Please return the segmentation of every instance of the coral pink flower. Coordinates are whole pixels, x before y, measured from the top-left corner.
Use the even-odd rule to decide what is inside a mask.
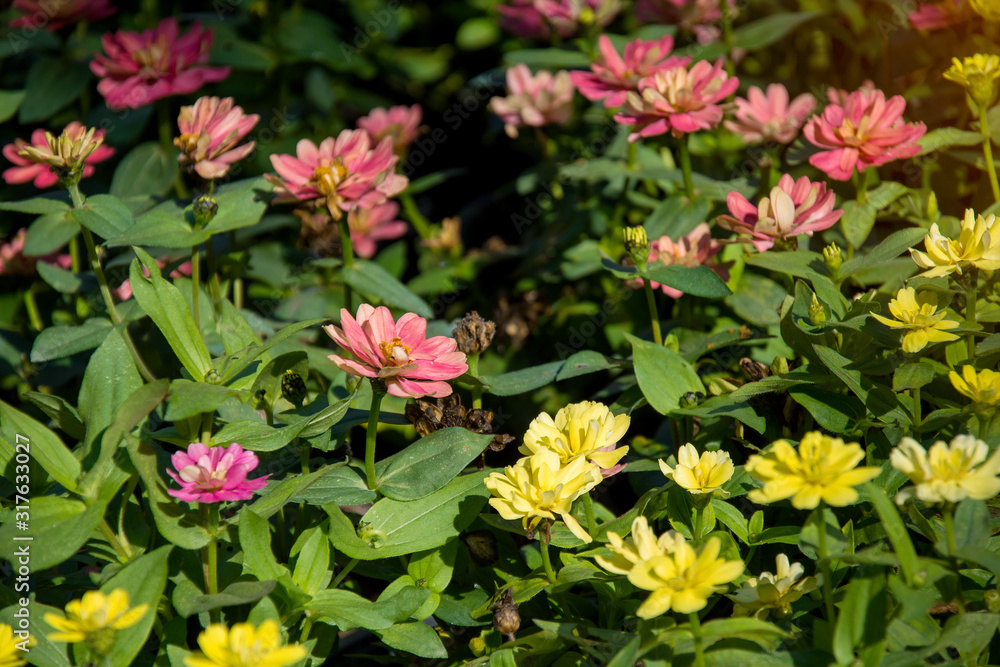
[[[549,123],[561,124],[567,122],[572,116],[574,88],[568,72],[560,71],[555,74],[542,70],[533,77],[527,66],[521,63],[507,70],[506,79],[509,94],[505,97],[494,97],[490,100],[489,107],[492,112],[498,115],[505,124],[505,131],[512,139],[518,136],[518,127],[524,125],[534,127],[540,127]]]
[[[50,148],[43,129],[37,129],[32,132],[30,144],[21,139],[15,139],[14,143],[5,145],[2,150],[4,157],[16,166],[6,169],[2,174],[2,178],[9,184],[18,184],[34,181],[35,188],[48,188],[58,183],[58,177],[48,166],[20,156],[19,151],[27,144],[51,154]],[[84,161],[85,165],[82,174],[83,179],[94,174],[94,165],[107,159],[113,155],[116,150],[101,143]],[[89,130],[77,121],[72,121],[66,127],[64,132],[76,138],[83,136]],[[94,134],[94,138],[103,138],[104,130],[97,130]]]
[[[832,227],[844,213],[841,209],[834,210],[835,194],[828,190],[825,183],[809,181],[806,176],[796,180],[786,173],[771,191],[769,196],[762,198],[756,208],[743,196],[736,192],[730,192],[726,200],[731,215],[718,216],[719,227],[750,236],[750,241],[760,253],[772,248],[778,240],[784,241],[791,237],[803,234],[810,236],[816,231],[821,231]]]
[[[404,221],[398,219],[399,206],[396,202],[390,201],[368,209],[359,207],[349,212],[347,217],[353,249],[360,257],[369,258],[375,255],[378,241],[397,239],[406,234],[408,227]]]
[[[593,101],[603,100],[605,107],[621,106],[625,102],[627,91],[638,90],[638,82],[645,77],[678,66],[687,66],[691,59],[687,57],[668,57],[673,45],[673,38],[668,35],[658,40],[634,40],[626,44],[623,57],[616,51],[607,35],[601,35],[599,39],[600,58],[591,64],[591,72],[576,71],[570,72],[570,79],[584,97]]]
[[[416,139],[420,132],[420,125],[422,118],[422,108],[418,103],[408,107],[404,105],[394,106],[388,109],[379,107],[374,109],[366,116],[357,119],[357,127],[368,132],[372,139],[373,143],[377,143],[387,136],[392,140],[393,150],[397,155],[403,155],[411,143]]]
[[[708,223],[700,223],[688,234],[675,241],[665,235],[650,243],[649,262],[659,262],[666,265],[676,265],[690,267],[706,266],[724,280],[729,280],[728,265],[717,262],[717,256],[724,246],[722,242],[712,238]],[[675,299],[683,295],[682,291],[654,281],[649,282],[652,287]],[[635,280],[640,287],[643,283],[643,278]]]
[[[112,288],[112,293],[116,296],[119,301],[125,301],[131,298],[133,294],[130,284],[130,281],[127,279],[116,288]],[[193,271],[192,261],[188,260],[180,265],[169,274],[171,278],[190,277]],[[171,260],[167,258],[157,258],[155,261],[161,269],[167,265]],[[144,276],[149,277],[149,270],[144,265],[142,269]]]
[[[629,137],[629,141],[633,142],[645,137],[660,135],[669,131],[676,137],[699,130],[715,128],[723,119],[723,110],[719,103],[736,90],[739,84],[738,78],[727,76],[721,59],[713,65],[706,61],[699,61],[689,70],[684,66],[678,66],[666,71],[661,71],[639,82],[639,93],[629,91],[623,111],[614,117],[617,122],[637,126]]]
[[[71,256],[67,254],[60,254],[56,252],[40,257],[25,256],[23,251],[27,232],[25,227],[16,232],[8,242],[0,244],[0,275],[34,275],[36,271],[36,262],[41,261],[58,266],[64,269],[69,269],[72,263]]]
[[[611,22],[620,10],[621,0],[511,0],[507,3],[498,5],[496,10],[501,14],[500,23],[501,27],[518,36],[539,39],[549,38],[554,31],[564,38],[572,36],[578,31],[581,24],[595,24],[602,27]]]
[[[716,41],[720,34],[721,13],[718,0],[638,0],[635,10],[636,18],[644,23],[675,25],[685,32],[693,33],[699,44],[707,44]],[[730,16],[734,17],[736,13],[736,0],[729,0]]]
[[[155,28],[140,33],[120,31],[103,35],[102,40],[105,54],[95,53],[90,66],[93,73],[101,79],[97,87],[110,109],[139,108],[163,97],[192,93],[207,83],[220,82],[229,74],[230,67],[206,67],[213,38],[212,30],[204,30],[196,22],[188,33],[179,37],[176,19],[166,18]]]
[[[908,18],[913,28],[927,31],[939,30],[962,22],[971,18],[974,14],[967,0],[942,0],[921,5],[919,8],[909,13]]]
[[[67,25],[72,25],[83,22],[93,22],[110,16],[118,10],[109,4],[109,0],[14,0],[12,7],[23,15],[9,22],[10,28],[36,28],[40,27],[48,32],[54,32]]]
[[[174,139],[174,143],[181,151],[178,160],[182,167],[195,172],[204,179],[209,180],[224,177],[232,164],[248,156],[256,145],[254,141],[238,146],[240,142],[259,121],[258,114],[245,115],[242,108],[234,105],[234,98],[201,97],[191,106],[183,106],[178,117],[178,125],[181,136]]]
[[[354,360],[335,355],[328,356],[342,370],[349,374],[380,379],[385,383],[389,394],[406,398],[419,398],[424,396],[443,397],[452,394],[452,388],[446,381],[460,376],[468,370],[465,354],[457,350],[457,342],[452,338],[441,336],[426,338],[426,320],[413,313],[404,314],[396,323],[387,307],[374,308],[368,304],[362,304],[358,309],[356,319],[345,309],[341,309],[341,327],[329,325],[322,328],[336,343],[353,355]]]
[[[741,137],[748,144],[772,141],[782,144],[790,144],[796,137],[800,129],[816,106],[816,100],[810,93],[803,93],[790,102],[787,89],[782,84],[769,84],[766,94],[756,86],[749,87],[747,99],[737,97],[735,101],[737,108],[735,114],[736,120],[728,120],[723,123],[725,128]]]
[[[268,180],[275,185],[276,202],[295,202],[315,200],[318,206],[326,206],[333,218],[338,221],[345,212],[357,207],[370,208],[403,191],[408,185],[408,178],[393,172],[399,158],[392,152],[392,140],[386,136],[372,149],[370,135],[364,130],[343,130],[336,139],[328,137],[317,147],[311,140],[303,139],[298,142],[295,156],[284,154],[269,156],[277,175],[267,175]]]
[[[924,123],[906,123],[902,119],[906,101],[899,95],[886,100],[883,91],[863,88],[849,94],[843,104],[829,104],[821,115],[813,117],[806,125],[803,131],[808,141],[824,150],[811,156],[810,163],[825,172],[831,178],[842,181],[850,179],[856,168],[859,172],[896,160],[915,156],[920,149],[916,142],[926,133]]]
[[[179,490],[167,489],[170,495],[183,501],[208,503],[250,499],[255,491],[265,487],[268,475],[254,479],[247,479],[247,474],[258,466],[257,456],[252,452],[243,450],[236,442],[226,447],[219,446],[207,447],[201,443],[191,443],[186,451],[175,452],[172,457],[172,463],[177,472],[167,469],[168,474],[183,487]]]

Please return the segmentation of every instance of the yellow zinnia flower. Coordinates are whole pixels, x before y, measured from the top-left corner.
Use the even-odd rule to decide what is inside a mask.
[[[22,667],[28,663],[23,657],[27,654],[17,646],[22,640],[15,638],[13,629],[10,625],[4,624],[0,624],[0,667]],[[35,640],[29,635],[25,645],[30,647],[35,645]]]
[[[745,470],[764,483],[763,488],[751,490],[747,498],[756,503],[772,503],[789,498],[796,509],[814,509],[822,501],[832,506],[844,506],[854,503],[859,496],[854,487],[877,477],[880,469],[875,467],[856,467],[864,458],[864,452],[857,443],[847,443],[815,431],[805,434],[796,450],[785,440],[776,441],[761,455],[750,455]]]
[[[1000,76],[1000,56],[980,53],[960,60],[956,58],[952,59],[953,64],[944,74],[944,78],[951,80],[966,88],[973,100],[982,108],[990,106],[996,96],[996,81]]]
[[[117,631],[131,626],[139,622],[149,609],[149,605],[145,603],[130,609],[128,592],[119,588],[106,595],[100,591],[87,591],[80,599],[69,602],[65,608],[65,617],[50,613],[46,613],[43,618],[50,626],[60,631],[47,636],[50,641],[73,643],[85,642],[87,646],[92,652],[102,656],[107,654],[113,643]]]
[[[604,471],[605,476],[617,471],[615,467],[628,451],[628,446],[615,449],[615,445],[624,435],[630,424],[630,417],[626,415],[613,415],[607,406],[599,402],[586,401],[565,406],[557,412],[554,419],[546,413],[542,413],[531,422],[519,450],[522,454],[530,455],[546,448],[557,453],[561,462],[565,464],[579,457],[585,457]]]
[[[987,270],[994,270],[1000,267],[1000,228],[993,213],[985,217],[975,215],[973,209],[967,209],[961,227],[958,239],[953,240],[941,234],[937,223],[932,224],[929,232],[924,238],[925,252],[914,249],[910,250],[912,257],[917,265],[926,270],[919,275],[929,277],[936,277],[948,275],[954,272],[961,274],[971,266]]]
[[[734,466],[728,453],[719,451],[705,452],[699,456],[694,446],[689,443],[681,447],[677,456],[678,463],[676,468],[672,468],[662,460],[657,461],[664,475],[692,494],[705,494],[718,493],[722,498],[727,497],[728,493],[722,490],[721,486],[733,476]]]
[[[624,540],[614,532],[608,532],[607,536],[610,543],[609,548],[616,556],[610,560],[601,556],[595,556],[595,561],[602,567],[610,572],[617,574],[628,574],[637,563],[659,556],[665,555],[674,548],[678,533],[671,531],[665,533],[658,538],[653,530],[649,527],[647,519],[643,516],[634,518],[631,529],[631,535]]]
[[[592,539],[570,513],[573,500],[594,487],[602,480],[600,469],[583,457],[578,457],[566,464],[561,463],[559,454],[551,449],[541,448],[533,456],[521,458],[515,465],[506,467],[503,473],[493,473],[483,481],[494,497],[489,502],[504,519],[512,520],[521,519],[524,529],[530,534],[543,519],[555,520],[560,517],[574,534],[588,544]]]
[[[1000,402],[1000,373],[991,370],[985,369],[977,373],[973,366],[967,365],[962,368],[962,377],[954,371],[949,372],[949,378],[954,388],[977,404],[991,406]]]
[[[970,435],[958,435],[948,445],[942,441],[935,442],[927,451],[912,438],[904,438],[889,456],[893,467],[902,472],[913,482],[914,486],[901,490],[896,496],[896,501],[901,504],[914,495],[922,501],[931,504],[945,502],[956,503],[966,498],[987,499],[1000,493],[1000,449],[987,459],[989,450],[986,444]]]
[[[660,615],[670,610],[680,613],[693,613],[705,607],[710,596],[723,590],[723,585],[735,580],[744,571],[744,563],[739,560],[729,561],[719,557],[722,542],[713,536],[696,552],[679,533],[671,531],[666,541],[672,542],[672,546],[667,553],[637,562],[627,574],[629,582],[639,588],[652,592],[640,606],[636,612],[639,617],[649,619]]]
[[[901,341],[904,352],[916,353],[930,343],[958,340],[958,336],[945,330],[959,327],[958,321],[944,319],[947,312],[937,312],[937,295],[933,292],[922,292],[917,294],[913,288],[906,288],[898,291],[896,296],[889,304],[889,309],[895,320],[876,314],[872,314],[876,319],[890,327],[907,330]]]
[[[230,629],[222,624],[212,624],[200,634],[197,641],[203,653],[184,658],[185,667],[286,667],[298,662],[307,656],[307,650],[299,644],[284,645],[279,625],[271,619],[266,619],[256,628],[249,622],[236,624]]]
[[[735,594],[729,596],[734,602],[734,617],[751,616],[765,621],[771,613],[780,618],[788,618],[791,614],[791,604],[818,587],[819,577],[804,577],[804,567],[798,563],[790,563],[786,554],[779,554],[776,558],[776,573],[763,572],[757,577],[750,577]]]

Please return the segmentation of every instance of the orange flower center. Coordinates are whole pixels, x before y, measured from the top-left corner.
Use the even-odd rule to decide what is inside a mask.
[[[856,129],[851,120],[845,119],[840,126],[834,133],[847,144],[853,147],[858,147],[865,143],[868,139],[867,135],[869,118],[868,116],[863,116],[861,122]]]
[[[336,158],[331,166],[322,166],[315,168],[314,173],[313,180],[316,184],[316,188],[323,194],[328,197],[336,195],[337,188],[342,181],[347,177],[348,171],[339,158]]]
[[[396,367],[404,365],[409,362],[409,355],[411,348],[403,343],[399,337],[394,337],[389,341],[384,341],[379,344],[380,349],[384,356],[388,366]]]
[[[196,148],[201,135],[197,134],[182,134],[181,136],[174,139],[174,145],[180,149],[183,153],[192,153]]]

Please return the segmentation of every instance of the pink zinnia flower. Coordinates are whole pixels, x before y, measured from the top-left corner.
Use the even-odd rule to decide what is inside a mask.
[[[813,232],[827,229],[833,226],[844,213],[841,209],[834,210],[835,194],[822,182],[812,183],[806,176],[795,180],[785,173],[771,191],[769,196],[762,198],[756,208],[743,195],[731,191],[726,199],[731,215],[718,216],[719,227],[750,236],[751,242],[760,253],[774,246],[776,241],[803,234],[811,237]]]
[[[116,296],[119,301],[125,301],[131,298],[133,294],[130,284],[130,280],[126,279],[116,288],[112,288],[112,293]],[[192,260],[188,260],[180,265],[169,274],[170,278],[191,277],[193,270]],[[167,265],[171,260],[164,258],[157,258],[155,261],[161,269]],[[149,271],[144,265],[141,270],[145,276],[149,277]]]
[[[183,488],[179,490],[167,489],[170,495],[183,501],[208,503],[250,499],[255,491],[263,488],[269,475],[254,479],[247,479],[247,474],[258,466],[257,456],[252,452],[243,450],[236,442],[226,447],[219,446],[207,447],[201,443],[191,443],[186,451],[175,452],[172,457],[172,463],[177,472],[167,469],[168,474]]]
[[[6,169],[2,174],[2,178],[9,184],[20,184],[32,181],[38,189],[54,186],[58,181],[58,176],[46,165],[17,155],[25,145],[30,145],[48,153],[51,151],[43,129],[37,129],[32,132],[30,144],[21,139],[15,139],[14,143],[5,145],[2,150],[4,157],[16,166]],[[83,179],[94,174],[94,165],[107,159],[113,155],[116,150],[102,143],[84,161],[85,165],[82,174]],[[77,121],[72,121],[65,128],[65,133],[76,138],[81,137],[89,130]],[[104,130],[96,130],[94,138],[103,138]]]
[[[574,35],[582,23],[591,23],[602,27],[611,22],[620,10],[621,0],[511,0],[507,3],[498,5],[496,10],[501,14],[500,23],[501,27],[518,36],[539,39],[549,38],[554,31],[564,38]]]
[[[686,66],[690,61],[689,57],[668,57],[673,45],[673,38],[668,35],[658,40],[634,40],[626,44],[623,57],[616,51],[607,35],[602,35],[599,39],[600,58],[591,64],[591,72],[577,71],[570,72],[570,79],[584,97],[593,101],[602,100],[607,108],[623,105],[628,91],[638,90],[638,82],[647,76],[678,66]]]
[[[196,22],[189,32],[179,38],[177,22],[173,17],[163,20],[155,30],[151,29],[140,33],[120,31],[103,35],[102,40],[105,54],[95,53],[90,66],[93,73],[101,79],[97,87],[110,109],[139,108],[163,97],[192,93],[207,83],[220,82],[229,74],[230,67],[202,67],[208,60],[213,37],[212,29],[203,30]]]
[[[6,243],[0,244],[0,275],[34,275],[36,271],[36,265],[39,260],[69,270],[72,264],[71,256],[67,253],[59,254],[58,251],[40,257],[26,256],[23,251],[27,232],[27,228],[22,228]]]
[[[353,249],[360,257],[369,258],[375,255],[378,241],[397,239],[406,234],[408,227],[404,221],[398,219],[399,205],[393,201],[389,201],[369,209],[359,207],[349,212],[347,218]]]
[[[109,0],[13,0],[12,7],[23,15],[9,22],[11,28],[41,28],[48,32],[54,32],[65,26],[83,22],[93,22],[110,16],[118,10],[109,4]]]
[[[191,106],[183,106],[178,117],[178,125],[181,136],[174,139],[174,143],[181,151],[178,160],[182,167],[195,172],[204,179],[209,180],[224,177],[232,164],[248,156],[257,144],[253,141],[237,146],[240,142],[260,120],[258,114],[245,115],[242,108],[234,105],[234,98],[201,97]]]
[[[721,13],[718,0],[638,0],[635,10],[636,18],[643,23],[675,25],[684,31],[694,34],[699,44],[703,45],[716,41],[720,34]],[[736,0],[729,0],[731,18],[736,16]]]
[[[666,265],[676,265],[690,267],[706,266],[724,280],[729,280],[728,264],[719,263],[716,257],[725,245],[712,237],[708,223],[700,223],[688,234],[675,241],[666,235],[650,242],[649,262],[659,262]],[[650,280],[651,288],[660,289],[665,294],[675,299],[683,295],[682,291]],[[644,281],[639,277],[635,282],[640,287]]]
[[[724,127],[742,138],[745,143],[749,144],[773,141],[782,144],[790,144],[796,137],[800,129],[816,106],[816,100],[810,93],[803,93],[789,103],[789,96],[786,87],[778,83],[768,85],[766,94],[756,86],[749,87],[747,99],[737,97],[735,101],[737,108],[735,115],[736,120],[728,120],[723,123]]]
[[[917,141],[927,132],[924,123],[907,123],[901,119],[906,104],[902,96],[895,96],[887,100],[882,91],[863,88],[849,94],[843,104],[829,104],[821,115],[813,117],[804,128],[804,134],[811,143],[825,150],[810,156],[810,163],[825,172],[831,178],[842,181],[850,179],[856,168],[858,172],[896,160],[914,156],[921,151]]]
[[[639,93],[629,91],[623,111],[614,117],[617,122],[637,126],[629,136],[629,142],[670,132],[676,138],[698,130],[715,128],[723,119],[723,110],[719,103],[736,90],[739,84],[738,78],[728,76],[724,70],[723,61],[719,60],[713,65],[706,61],[698,61],[689,71],[686,66],[678,66],[666,71],[661,71],[639,82]]]
[[[937,2],[931,2],[923,5],[908,14],[908,18],[914,29],[929,31],[939,30],[962,22],[971,18],[974,13],[967,0],[944,0]]]
[[[403,191],[410,181],[404,176],[393,173],[399,158],[392,152],[392,139],[385,137],[373,149],[370,135],[364,130],[343,130],[336,139],[329,137],[318,146],[308,139],[301,139],[296,146],[296,156],[285,154],[271,155],[270,160],[278,175],[267,175],[268,180],[275,185],[276,202],[297,202],[313,200],[320,206],[325,205],[334,219],[339,220],[345,211],[350,211],[357,207],[370,208]]]
[[[505,97],[492,97],[488,107],[504,121],[506,134],[512,138],[518,137],[518,127],[524,125],[534,127],[540,127],[550,123],[561,124],[566,122],[572,117],[574,88],[567,71],[559,71],[554,75],[550,72],[541,70],[533,77],[527,65],[520,63],[507,70],[506,79],[509,94]]]
[[[357,127],[368,132],[372,139],[373,143],[377,143],[387,136],[392,140],[393,150],[397,155],[403,155],[411,143],[416,139],[420,132],[420,125],[422,118],[422,108],[418,103],[408,107],[404,105],[394,106],[388,109],[379,107],[374,109],[366,116],[357,119]]]
[[[353,355],[354,360],[335,355],[328,356],[339,368],[349,374],[380,379],[385,383],[389,394],[406,398],[419,398],[424,396],[443,397],[452,394],[452,388],[446,381],[460,376],[468,370],[465,354],[457,350],[457,342],[452,338],[441,336],[426,338],[427,320],[413,313],[404,314],[396,323],[387,307],[374,308],[367,303],[358,307],[356,319],[345,309],[341,309],[341,327],[329,325],[322,328],[336,343]]]

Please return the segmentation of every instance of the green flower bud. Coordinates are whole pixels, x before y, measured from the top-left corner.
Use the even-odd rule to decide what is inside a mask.
[[[824,248],[822,252],[824,258],[824,262],[830,275],[835,276],[839,270],[843,262],[841,250],[834,242]]]
[[[476,658],[485,654],[487,647],[486,641],[481,637],[476,636],[470,640],[468,645],[470,650]]]
[[[632,263],[642,268],[648,260],[650,252],[650,245],[644,228],[640,226],[628,227],[623,230],[624,241],[626,250]]]
[[[825,310],[821,303],[818,300],[814,293],[809,308],[809,316],[810,322],[814,325],[818,325],[824,323],[826,320],[826,315]]]
[[[214,198],[203,195],[195,200],[193,204],[193,214],[197,227],[202,228],[208,224],[215,216],[218,210],[217,202]]]
[[[675,333],[671,333],[666,336],[664,343],[664,347],[676,353],[679,353],[679,341]]]
[[[300,405],[307,394],[305,383],[301,375],[290,369],[283,374],[281,381],[281,389],[284,396],[293,404]]]
[[[790,372],[790,368],[788,360],[783,357],[776,357],[769,367],[772,375],[777,376],[786,374]]]

